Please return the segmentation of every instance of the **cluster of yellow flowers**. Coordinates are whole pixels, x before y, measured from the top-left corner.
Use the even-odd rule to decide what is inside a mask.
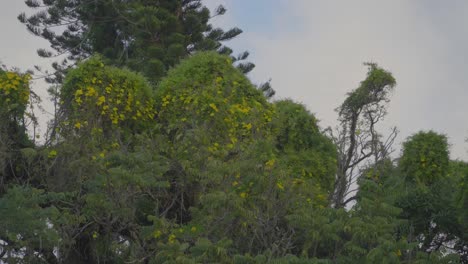
[[[28,74],[23,75],[13,72],[6,72],[0,75],[0,101],[2,104],[2,106],[7,106],[10,111],[9,106],[10,107],[16,104],[22,107],[26,106],[29,100],[30,93],[29,86],[29,82],[31,78]]]
[[[218,133],[212,137],[212,144],[208,146],[208,151],[214,155],[225,153],[225,151],[235,148],[236,144],[241,141],[245,142],[253,139],[253,134],[268,130],[266,128],[271,121],[274,114],[274,108],[269,104],[260,102],[255,97],[251,97],[243,93],[243,90],[239,83],[234,81],[229,84],[222,83],[223,77],[217,77],[213,86],[208,85],[202,88],[195,87],[188,87],[181,89],[168,89],[161,95],[161,99],[159,111],[159,117],[170,122],[175,122],[183,126],[188,123],[197,122],[209,122],[210,126],[213,131],[225,131],[222,133]]]
[[[137,96],[135,88],[132,85],[125,82],[121,83],[116,83],[113,79],[106,83],[96,78],[93,78],[78,88],[75,92],[73,101],[77,108],[86,111],[93,109],[102,117],[106,118],[111,121],[112,124],[116,125],[127,120],[152,120],[156,113],[154,106],[154,100],[151,98],[142,99]],[[84,124],[84,122],[77,121],[75,124],[75,128],[81,128]]]

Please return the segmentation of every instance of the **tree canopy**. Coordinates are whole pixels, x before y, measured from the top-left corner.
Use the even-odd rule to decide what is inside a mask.
[[[53,64],[56,72],[49,76],[48,80],[62,82],[63,72],[69,64],[89,57],[95,53],[101,53],[113,66],[126,66],[145,75],[150,81],[158,81],[166,73],[168,69],[193,52],[213,50],[222,54],[231,55],[233,51],[222,43],[238,36],[242,31],[235,27],[226,31],[211,25],[208,21],[214,16],[222,15],[227,11],[223,6],[219,6],[213,14],[198,0],[176,0],[150,1],[146,0],[128,1],[119,0],[75,1],[68,1],[26,0],[27,6],[37,11],[31,15],[20,14],[18,18],[24,24],[30,32],[47,40],[51,45],[52,50],[38,49],[38,55],[45,57],[56,57],[65,56],[65,60]],[[239,68],[248,73],[255,66],[251,63],[240,63]],[[249,54],[245,52],[237,56],[232,56],[236,60],[245,60]]]
[[[368,71],[362,82],[348,94],[337,110],[339,126],[335,129],[322,127],[317,116],[305,106],[290,99],[274,100],[268,83],[258,88],[245,74],[252,66],[238,64],[247,54],[236,57],[221,43],[236,36],[240,31],[215,29],[209,23],[209,12],[200,1],[121,1],[99,0],[94,1],[28,0],[27,5],[39,10],[30,16],[21,15],[20,19],[32,32],[49,40],[56,53],[66,52],[73,65],[56,63],[57,73],[51,80],[57,108],[44,142],[37,143],[34,132],[34,111],[39,99],[31,90],[31,74],[5,69],[0,70],[0,263],[250,263],[254,264],[279,263],[343,264],[352,263],[468,263],[468,162],[450,159],[448,137],[433,131],[420,131],[407,138],[400,153],[393,153],[393,143],[398,132],[395,127],[386,137],[377,129],[387,113],[387,106],[396,81],[391,73],[375,63],[367,63]],[[219,7],[216,14],[221,15],[226,9]],[[43,56],[52,55],[42,49]]]

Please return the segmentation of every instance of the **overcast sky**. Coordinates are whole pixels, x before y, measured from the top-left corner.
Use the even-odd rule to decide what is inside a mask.
[[[245,32],[230,44],[238,52],[249,49],[252,60],[257,66],[249,76],[255,82],[262,82],[272,78],[272,84],[277,93],[276,99],[291,98],[304,104],[321,120],[322,127],[336,124],[337,114],[333,111],[344,99],[347,92],[356,87],[365,76],[366,70],[362,63],[368,61],[376,62],[394,74],[398,84],[392,97],[383,132],[395,125],[400,129],[399,141],[420,130],[431,130],[448,135],[452,157],[468,160],[468,143],[464,142],[468,134],[468,1],[462,0],[441,1],[437,0],[358,0],[354,1],[340,0],[205,0],[206,4],[212,8],[222,3],[228,10],[226,15],[215,18],[214,23],[223,27],[238,26]],[[46,45],[45,41],[30,35],[15,17],[26,9],[22,0],[2,0],[0,11],[0,30],[2,37],[0,44],[0,61],[10,66],[17,66],[24,69],[43,62],[34,52],[37,47]],[[36,91],[46,99],[44,85],[36,85]]]
[[[347,92],[356,87],[365,76],[366,70],[362,63],[368,61],[376,62],[394,74],[398,84],[393,94],[383,132],[396,125],[400,131],[399,141],[421,130],[433,130],[447,135],[451,144],[452,158],[468,159],[466,139],[468,132],[468,1],[406,0],[379,1],[371,0],[342,1],[334,0],[209,0],[210,7],[222,3],[229,9],[225,16],[217,18],[216,22],[224,27],[239,26],[245,31],[234,43],[237,50],[246,49],[252,52],[252,60],[257,66],[251,74],[253,80],[259,82],[272,78],[273,87],[277,92],[277,98],[291,98],[303,103],[320,119],[322,126],[335,125],[337,116],[334,109],[342,103]]]

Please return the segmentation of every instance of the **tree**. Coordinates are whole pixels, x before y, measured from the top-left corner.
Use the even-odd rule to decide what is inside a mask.
[[[156,89],[156,98],[157,120],[161,126],[161,132],[172,143],[166,154],[171,164],[170,176],[173,182],[177,184],[174,188],[174,199],[184,199],[183,197],[193,197],[194,192],[204,192],[198,185],[200,180],[206,184],[214,184],[221,180],[213,175],[208,171],[202,173],[208,162],[228,162],[237,156],[248,145],[261,138],[268,133],[268,124],[271,120],[273,113],[272,107],[263,96],[240,71],[231,65],[232,61],[229,57],[219,55],[213,52],[196,53],[169,72],[167,77],[163,79]],[[185,199],[187,204],[175,203],[170,212],[175,214],[176,218],[183,222],[190,218],[189,208],[195,200]]]
[[[456,198],[457,192],[452,191],[458,187],[462,179],[457,173],[451,173],[451,171],[456,172],[449,161],[448,145],[446,136],[431,131],[415,133],[403,145],[403,152],[398,165],[405,183],[404,187],[399,190],[400,194],[396,204],[403,209],[402,217],[408,220],[408,240],[417,242],[420,246],[420,250],[426,252],[442,252],[447,249],[452,252],[450,244],[457,244],[463,236],[462,228],[459,224]]]
[[[12,71],[5,71],[0,69],[0,162],[0,193],[4,192],[8,183],[22,183],[31,180],[24,177],[21,164],[21,155],[20,150],[24,148],[29,148],[33,146],[32,142],[27,134],[26,128],[28,120],[28,113],[27,109],[31,99],[29,86],[30,76],[27,74],[23,74]]]
[[[38,54],[43,57],[66,57],[61,63],[56,62],[52,65],[56,72],[48,76],[47,81],[62,83],[64,70],[77,61],[84,59],[95,53],[101,53],[112,65],[125,66],[142,73],[152,81],[158,82],[168,69],[178,63],[180,59],[198,51],[215,50],[222,54],[230,55],[233,51],[222,44],[240,34],[242,30],[235,28],[225,31],[219,28],[215,28],[208,22],[212,17],[208,9],[202,5],[201,0],[178,0],[150,1],[146,0],[130,1],[119,0],[75,1],[51,1],[25,0],[26,4],[31,8],[39,10],[34,14],[28,17],[24,12],[18,16],[19,20],[24,23],[30,32],[49,41],[52,51],[42,49],[38,50]],[[239,68],[244,72],[248,72],[255,66],[251,63],[239,63]],[[214,16],[222,15],[227,11],[222,5],[216,9]],[[232,59],[241,61],[248,57],[248,51]]]
[[[349,189],[355,184],[357,179],[361,173],[364,165],[369,165],[367,162],[371,160],[372,164],[378,164],[379,161],[386,158],[391,151],[391,146],[396,136],[397,132],[395,127],[386,139],[382,141],[382,136],[376,130],[376,125],[386,116],[386,104],[389,100],[389,95],[396,83],[391,73],[379,67],[374,63],[365,63],[368,67],[368,71],[366,79],[362,81],[359,87],[348,94],[346,99],[341,106],[337,109],[339,116],[340,125],[335,132],[329,130],[330,135],[338,149],[338,170],[336,175],[334,191],[330,198],[334,206],[339,208],[343,207],[356,198],[355,196],[348,197],[356,190]]]
[[[459,243],[459,251],[462,257],[462,260],[466,263],[468,263],[468,246],[465,244],[468,244],[468,210],[465,209],[468,208],[468,162],[460,162],[456,163],[452,167],[458,168],[455,171],[459,173],[461,179],[459,184],[460,188],[459,193],[457,197],[457,207],[459,211],[458,219],[461,224],[462,236],[462,241],[464,242]],[[468,138],[466,140],[468,143]]]
[[[13,261],[12,254],[21,254],[22,244],[28,253],[28,261],[56,263],[117,263],[125,261],[167,261],[183,258],[217,262],[228,257],[215,254],[205,255],[206,247],[228,245],[227,238],[204,230],[210,225],[215,226],[209,219],[221,220],[214,215],[201,214],[200,218],[194,219],[194,209],[220,202],[206,200],[227,187],[234,202],[244,202],[247,191],[232,187],[232,181],[242,181],[231,170],[247,160],[235,158],[251,144],[269,133],[268,125],[271,121],[273,109],[266,99],[232,63],[231,58],[213,53],[196,54],[170,72],[156,90],[140,74],[105,65],[99,57],[92,57],[68,72],[61,89],[57,131],[49,146],[35,156],[43,156],[34,166],[45,168],[39,173],[44,174],[45,181],[31,189],[36,195],[23,205],[27,192],[21,188],[14,190],[0,202],[8,210],[16,204],[28,210],[24,214],[36,214],[39,218],[6,225],[0,239],[8,242],[0,252],[9,261]],[[254,159],[249,155],[250,170],[245,187],[258,175],[254,167],[265,163],[270,156]],[[34,228],[44,226],[47,220],[50,227],[44,235],[44,247],[38,247],[34,231],[22,225],[27,224]],[[0,223],[9,221],[4,217],[21,218],[21,212],[0,215]],[[178,249],[191,245],[192,255]],[[23,238],[18,241],[10,241],[11,236]],[[52,236],[47,242],[45,235]],[[272,178],[272,182],[275,187],[276,179]],[[241,240],[234,240],[238,246]],[[222,175],[218,173],[228,168]],[[230,160],[233,167],[227,166]]]
[[[450,161],[450,178],[453,184],[451,189],[458,189],[455,195],[455,204],[459,226],[459,231],[460,231],[457,235],[458,238],[454,247],[455,249],[460,255],[463,262],[461,263],[467,263],[468,261],[468,195],[468,163],[461,161]]]
[[[54,221],[58,216],[58,212],[56,208],[47,206],[46,198],[43,191],[29,187],[22,187],[16,186],[9,189],[7,193],[0,198],[0,223],[2,227],[0,231],[0,237],[2,244],[0,247],[0,260],[9,263],[57,263],[53,253],[54,248],[59,242],[59,236],[55,229],[50,226],[51,221]]]
[[[310,192],[315,192],[318,197],[326,198],[333,192],[334,175],[336,172],[336,147],[329,138],[324,135],[320,129],[317,118],[312,114],[302,105],[289,100],[275,101],[275,114],[273,120],[273,134],[276,138],[276,147],[278,150],[279,161],[286,167],[291,168],[290,175],[295,175],[314,179],[317,189]],[[328,206],[327,202],[321,205]]]
[[[446,177],[448,173],[449,163],[449,156],[448,145],[446,136],[438,134],[432,131],[427,132],[420,132],[413,135],[403,143],[403,153],[399,161],[399,165],[402,171],[407,178],[407,181],[415,184],[419,186],[430,186]]]

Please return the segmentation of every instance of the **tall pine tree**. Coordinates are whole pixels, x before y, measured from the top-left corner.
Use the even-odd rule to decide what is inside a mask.
[[[225,31],[220,28],[213,27],[209,22],[212,17],[223,15],[227,10],[220,5],[212,16],[208,8],[198,0],[162,0],[158,1],[144,0],[127,1],[123,0],[78,0],[74,1],[60,0],[25,0],[26,5],[38,11],[30,16],[23,13],[18,16],[19,20],[26,25],[30,32],[49,41],[53,50],[38,49],[38,54],[43,57],[63,57],[63,61],[53,63],[55,73],[48,76],[47,81],[57,83],[61,83],[63,79],[63,72],[74,62],[88,57],[94,53],[103,54],[110,63],[117,66],[126,66],[133,70],[141,72],[152,81],[156,82],[165,74],[168,69],[176,64],[183,58],[197,51],[215,50],[223,54],[231,55],[233,51],[222,43],[239,35],[242,31],[236,27]],[[242,72],[248,72],[253,69],[254,64],[246,62],[237,63]],[[244,60],[249,56],[247,51],[238,56],[233,57],[233,61]]]

